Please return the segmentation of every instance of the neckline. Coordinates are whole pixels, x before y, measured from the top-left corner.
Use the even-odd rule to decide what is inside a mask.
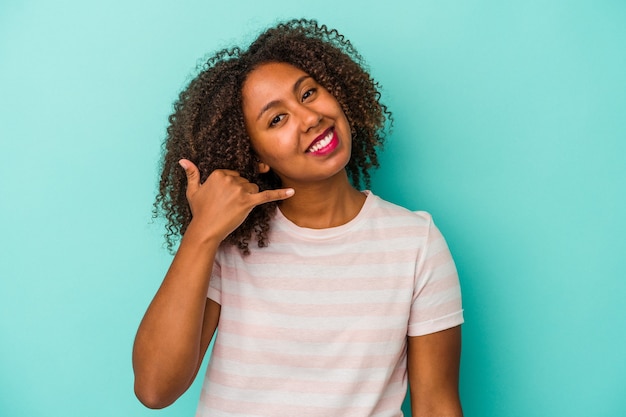
[[[346,223],[338,226],[320,229],[315,229],[298,226],[286,217],[285,217],[279,207],[277,207],[274,219],[277,227],[285,229],[291,233],[306,239],[319,240],[335,238],[344,234],[359,225],[373,204],[376,196],[367,189],[362,192],[367,196],[360,210],[355,217]]]

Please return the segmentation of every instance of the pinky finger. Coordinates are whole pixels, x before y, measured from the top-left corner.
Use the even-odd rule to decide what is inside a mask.
[[[284,200],[294,195],[295,194],[295,190],[291,188],[284,189],[268,190],[255,194],[255,205],[258,205],[274,201]]]

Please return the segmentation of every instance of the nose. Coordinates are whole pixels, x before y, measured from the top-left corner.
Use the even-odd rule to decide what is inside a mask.
[[[306,132],[313,128],[317,127],[320,123],[323,117],[320,113],[302,104],[300,107],[299,115],[301,122],[302,130]]]

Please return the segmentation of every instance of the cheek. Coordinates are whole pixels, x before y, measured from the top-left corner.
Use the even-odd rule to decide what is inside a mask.
[[[298,130],[293,118],[284,124],[272,129],[269,129],[261,133],[258,137],[259,146],[271,153],[282,153],[290,151],[298,147]]]
[[[286,144],[282,139],[276,135],[268,134],[265,133],[260,135],[251,136],[251,143],[253,148],[258,155],[262,162],[266,162],[272,164],[272,162],[280,158],[281,151],[285,150]]]

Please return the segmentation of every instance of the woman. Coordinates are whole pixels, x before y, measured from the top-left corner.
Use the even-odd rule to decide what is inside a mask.
[[[136,395],[147,407],[162,408],[176,400],[193,381],[217,327],[217,334],[198,409],[198,416],[399,416],[409,380],[413,416],[462,416],[458,392],[460,325],[463,321],[458,277],[446,243],[426,212],[411,212],[356,188],[369,181],[369,168],[378,166],[376,150],[384,141],[384,128],[391,115],[379,101],[378,86],[364,69],[359,55],[341,35],[313,21],[301,20],[278,25],[261,34],[247,50],[224,50],[215,55],[181,95],[170,120],[157,206],[166,213],[170,246],[178,234],[183,234],[179,249],[138,330],[133,353]]]

